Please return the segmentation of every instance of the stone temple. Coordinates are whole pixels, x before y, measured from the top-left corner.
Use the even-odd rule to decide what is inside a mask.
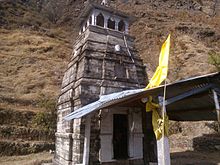
[[[62,82],[62,87],[58,102],[58,112],[56,139],[56,149],[55,153],[54,164],[65,165],[77,165],[81,164],[90,165],[97,165],[101,164],[106,165],[114,164],[121,165],[125,164],[138,165],[144,164],[144,157],[145,151],[143,146],[148,145],[143,143],[144,135],[144,131],[143,127],[148,127],[143,120],[146,120],[143,113],[144,106],[129,105],[129,103],[123,105],[101,110],[88,115],[81,118],[70,121],[65,121],[63,117],[81,107],[99,99],[100,96],[124,90],[142,88],[146,86],[147,78],[143,63],[134,47],[134,38],[129,35],[129,26],[132,22],[132,18],[121,12],[106,6],[94,3],[88,3],[83,11],[78,22],[81,28],[78,37],[75,42],[72,55]],[[147,142],[146,138],[144,141]]]

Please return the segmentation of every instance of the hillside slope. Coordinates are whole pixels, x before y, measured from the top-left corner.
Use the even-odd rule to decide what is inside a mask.
[[[54,149],[54,136],[56,125],[56,114],[55,109],[56,99],[59,92],[59,88],[66,65],[70,54],[72,50],[71,42],[69,38],[71,32],[67,32],[66,27],[61,28],[52,22],[32,5],[23,1],[5,1],[0,3],[0,59],[0,110],[0,156],[5,155],[20,155],[38,152],[45,150]]]
[[[47,129],[50,124],[56,122],[56,117],[52,115],[51,123],[47,123],[47,118],[48,112],[53,114],[57,96],[59,95],[61,81],[72,50],[72,43],[78,34],[75,25],[76,19],[84,5],[84,1],[76,0],[8,0],[0,2],[0,55],[1,59],[0,64],[0,115],[11,114],[16,114],[20,116],[31,113],[30,122],[25,124],[26,120],[18,126],[11,121],[1,120],[0,139],[0,147],[5,145],[6,142],[18,139],[18,141],[43,141],[50,142],[55,137],[44,137],[45,132],[52,131]],[[136,20],[130,28],[130,34],[136,38],[135,43],[140,55],[146,64],[149,77],[151,77],[156,68],[161,45],[169,33],[172,35],[171,44],[170,64],[168,81],[171,82],[181,79],[213,72],[217,71],[216,67],[209,63],[209,57],[213,52],[219,56],[220,50],[220,2],[213,0],[149,0],[115,0],[111,2],[111,6],[117,9],[136,17]],[[21,136],[23,129],[27,135],[30,131],[44,138],[33,139]],[[16,129],[21,131],[16,137]],[[7,130],[11,130],[12,134],[7,134]],[[193,134],[188,136],[193,139]],[[29,149],[30,153],[34,150]]]
[[[178,1],[167,0],[145,1],[137,0],[132,2],[126,3],[117,2],[115,5],[117,8],[122,9],[128,13],[137,17],[137,21],[131,26],[130,31],[132,35],[136,37],[136,46],[147,67],[148,77],[152,76],[158,64],[158,59],[161,46],[169,33],[171,33],[171,48],[168,81],[171,82],[186,78],[210,73],[218,70],[216,67],[210,64],[210,56],[215,53],[218,60],[217,66],[220,66],[220,13],[220,1],[207,1],[209,0],[195,1],[197,0],[189,1],[176,0]],[[215,164],[220,162],[218,155],[220,151],[218,147],[220,143],[220,137],[218,132],[217,134],[217,124],[214,122],[199,122],[173,122],[170,130],[176,132],[170,136],[171,154],[173,164]]]
[[[174,1],[163,1],[158,0],[154,1],[136,1],[130,4],[119,3],[117,7],[137,17],[137,20],[131,28],[131,34],[136,37],[136,45],[141,55],[148,67],[149,73],[151,76],[157,65],[160,47],[168,34],[171,33],[171,51],[170,58],[169,79],[172,81],[189,77],[196,76],[212,72],[216,70],[213,66],[208,63],[209,52],[219,52],[220,50],[219,43],[220,45],[220,16],[213,13],[220,10],[220,7],[214,9],[214,1],[180,1],[182,0]]]
[[[1,11],[1,30],[0,28],[1,41],[0,46],[2,59],[0,67],[3,71],[1,74],[1,91],[5,94],[23,99],[36,99],[39,91],[47,93],[49,97],[56,95],[62,78],[63,71],[67,63],[71,52],[72,42],[77,34],[75,30],[74,24],[81,8],[83,8],[83,1],[69,1],[64,5],[54,1],[55,7],[61,6],[61,11],[60,16],[56,18],[56,25],[48,15],[49,11],[45,11],[46,9],[33,8],[35,4],[33,0],[25,2],[19,1],[12,1],[2,2],[0,7]],[[114,7],[137,17],[136,22],[131,26],[130,31],[131,35],[136,37],[135,43],[140,55],[146,64],[150,77],[157,66],[160,47],[168,34],[172,33],[170,65],[170,73],[169,77],[170,81],[208,73],[216,71],[215,67],[208,63],[209,52],[220,52],[220,16],[214,13],[220,9],[218,8],[213,9],[214,5],[214,1],[188,1],[149,1],[136,0],[131,2],[123,3],[119,1],[113,1],[111,5]],[[53,3],[49,1],[41,1],[46,5]],[[3,91],[7,89],[7,94]]]

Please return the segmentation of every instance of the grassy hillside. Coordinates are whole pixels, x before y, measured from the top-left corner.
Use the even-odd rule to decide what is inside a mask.
[[[0,81],[1,86],[0,95],[2,97],[11,97],[23,100],[36,100],[43,94],[53,99],[58,93],[60,83],[62,79],[63,72],[68,60],[69,55],[71,52],[71,44],[69,36],[71,32],[67,32],[65,28],[59,27],[53,24],[46,18],[30,6],[26,6],[26,3],[16,2],[2,2],[0,7],[1,11],[1,23],[0,36],[1,40],[0,45],[0,53],[1,59],[0,68],[2,71]]]
[[[35,0],[27,1],[10,1],[2,2],[0,6],[1,16],[0,23],[1,27],[0,32],[1,41],[0,46],[0,55],[2,58],[0,65],[2,71],[0,80],[1,88],[0,95],[10,97],[27,100],[35,100],[42,94],[54,98],[59,92],[59,86],[61,82],[63,73],[72,49],[72,43],[77,34],[73,29],[75,20],[83,6],[83,2],[79,1],[70,1],[61,4],[56,1],[53,3],[49,1],[39,1],[38,6]],[[170,31],[172,35],[171,44],[170,71],[169,79],[172,81],[188,77],[214,72],[216,68],[208,62],[210,52],[220,53],[220,17],[216,11],[220,10],[214,1],[171,1],[143,1],[139,0],[137,1],[129,1],[125,4],[120,1],[113,1],[111,5],[116,8],[136,17],[136,22],[131,26],[130,31],[131,35],[136,37],[135,43],[140,55],[147,65],[148,73],[151,76],[157,66],[160,47]],[[60,12],[51,16],[57,9],[59,8]],[[52,18],[56,18],[55,22]]]
[[[33,141],[39,140],[50,141],[55,137],[48,137],[44,134],[50,134],[54,131],[47,128],[56,122],[56,116],[53,114],[55,109],[56,100],[60,91],[60,86],[65,69],[72,50],[72,44],[77,35],[75,23],[77,17],[84,6],[84,1],[74,0],[9,0],[5,0],[0,3],[0,93],[0,119],[6,115],[17,116],[9,120],[0,120],[2,126],[0,128],[0,141],[5,143],[6,139],[21,141],[31,139],[28,135],[35,135],[44,137],[30,140]],[[169,77],[170,82],[188,77],[195,76],[217,71],[217,67],[210,63],[213,63],[220,68],[219,64],[220,44],[220,2],[213,0],[189,0],[185,1],[181,0],[157,0],[153,1],[149,0],[130,0],[126,1],[116,0],[111,3],[112,7],[125,12],[136,17],[136,20],[130,28],[130,34],[136,38],[135,43],[140,55],[147,66],[147,71],[150,78],[158,65],[158,58],[161,46],[169,33],[172,35],[170,60]],[[32,117],[19,123],[19,116],[30,116]],[[217,60],[217,62],[210,60],[210,56]],[[12,129],[11,135],[5,130]],[[34,148],[28,149],[35,152]],[[14,121],[18,121],[17,127]],[[27,135],[26,137],[20,136],[23,134]]]
[[[209,52],[220,52],[220,17],[217,13],[220,9],[220,7],[214,4],[214,1],[171,1],[158,1],[136,1],[133,3],[121,3],[117,4],[117,8],[122,9],[128,13],[137,17],[137,21],[131,26],[131,34],[136,37],[136,45],[141,55],[148,67],[149,75],[151,76],[157,65],[161,45],[164,41],[169,33],[171,33],[171,51],[170,58],[169,79],[171,81],[204,74],[216,71],[216,68],[209,64]]]
[[[0,3],[0,71],[0,125],[0,156],[5,155],[21,155],[38,152],[45,150],[54,149],[54,140],[56,124],[56,111],[55,106],[63,74],[67,64],[69,56],[72,50],[71,32],[68,26],[59,26],[55,24],[42,12],[30,2],[20,1],[5,1]]]

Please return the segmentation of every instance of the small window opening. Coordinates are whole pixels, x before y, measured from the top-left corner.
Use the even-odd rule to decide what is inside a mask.
[[[96,18],[96,25],[99,26],[104,27],[104,16],[100,13]]]
[[[113,143],[114,159],[124,159],[128,158],[128,124],[128,119],[127,115],[121,114],[114,114],[113,119]]]
[[[124,32],[125,30],[125,24],[123,20],[121,20],[118,25],[118,30]]]
[[[89,23],[91,26],[92,22],[92,16],[90,16],[89,19]]]
[[[111,29],[115,29],[115,21],[111,18],[109,18],[108,21],[108,26],[107,27]]]
[[[116,63],[114,70],[115,70],[115,78],[118,79],[125,79],[126,77],[126,68],[124,67],[125,66],[119,63]]]

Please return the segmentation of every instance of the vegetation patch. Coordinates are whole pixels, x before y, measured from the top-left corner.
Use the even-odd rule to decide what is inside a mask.
[[[47,132],[49,133],[47,134],[53,135],[54,133],[53,139],[55,138],[56,124],[57,118],[56,107],[56,103],[55,99],[52,99],[47,96],[43,94],[40,94],[39,99],[39,100],[38,104],[40,108],[44,108],[45,110],[46,111],[38,112],[36,115],[32,120],[33,126],[37,128],[41,129]]]
[[[209,54],[209,63],[215,66],[218,71],[220,71],[220,52],[218,52],[218,53],[214,51],[210,51]]]

